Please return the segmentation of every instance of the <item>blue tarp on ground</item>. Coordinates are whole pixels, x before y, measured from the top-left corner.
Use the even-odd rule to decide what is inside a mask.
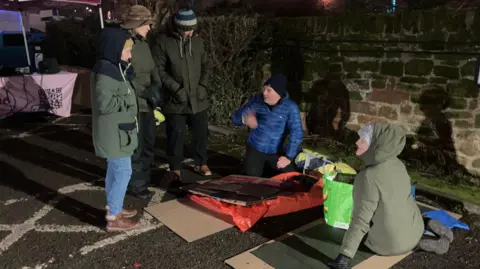
[[[428,217],[435,220],[439,221],[447,227],[451,229],[456,228],[464,229],[466,230],[470,230],[469,226],[466,224],[453,217],[445,211],[443,210],[436,210],[432,211],[424,212],[424,216]]]

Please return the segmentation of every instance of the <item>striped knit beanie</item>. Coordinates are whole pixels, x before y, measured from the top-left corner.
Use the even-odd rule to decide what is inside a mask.
[[[197,24],[197,19],[195,14],[193,10],[189,9],[181,9],[175,14],[174,21],[178,30],[185,31],[190,31],[195,29]]]

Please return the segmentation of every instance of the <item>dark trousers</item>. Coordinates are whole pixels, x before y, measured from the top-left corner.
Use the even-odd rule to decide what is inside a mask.
[[[282,169],[278,169],[277,166],[278,158],[283,155],[271,154],[266,154],[259,151],[253,147],[249,145],[247,145],[245,160],[245,174],[249,176],[255,176],[262,177],[260,176],[269,177],[274,176],[275,174],[287,172],[291,172],[296,171],[293,160],[289,165]],[[265,172],[264,168],[267,168]]]
[[[194,159],[195,165],[199,166],[207,164],[207,154],[208,132],[208,117],[207,110],[194,114],[165,114],[166,121],[167,147],[167,153],[170,170],[181,170],[184,157],[184,137],[186,124],[192,132],[192,143],[195,150]]]
[[[128,189],[133,192],[140,192],[146,189],[150,181],[150,171],[154,158],[154,147],[156,135],[156,128],[153,110],[149,109],[151,111],[145,112],[139,112],[137,117],[138,123],[138,146],[132,157],[132,175],[129,184]]]

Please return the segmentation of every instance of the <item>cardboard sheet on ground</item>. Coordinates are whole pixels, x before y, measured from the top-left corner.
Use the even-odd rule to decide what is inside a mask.
[[[250,250],[225,261],[227,264],[236,269],[282,269],[286,268],[305,269],[316,268],[314,269],[328,268],[327,264],[330,259],[334,259],[338,253],[342,242],[343,235],[345,231],[328,226],[323,219],[309,224],[281,237]],[[353,260],[351,265],[356,269],[383,269],[389,268],[410,254],[410,253],[404,255],[384,257],[372,254],[366,247],[361,247]],[[422,212],[436,209],[424,204],[419,203]],[[451,213],[452,216],[458,219],[460,215]]]
[[[233,225],[227,216],[222,215],[211,212],[195,203],[187,198],[183,199],[177,199],[147,207],[145,210],[150,214],[157,219],[171,230],[188,242],[192,242],[205,237],[227,229],[233,227]]]
[[[333,228],[325,223],[320,224],[286,238],[284,240],[263,246],[251,252],[255,256],[277,269],[287,269],[291,268],[300,269],[328,269],[327,265],[329,261],[334,259],[338,255],[345,231],[340,229]],[[357,253],[351,262],[351,266],[358,264],[374,255],[370,250],[363,246],[357,251]]]

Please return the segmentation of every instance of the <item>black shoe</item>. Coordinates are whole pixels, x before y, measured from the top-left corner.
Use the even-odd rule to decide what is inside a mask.
[[[128,189],[127,194],[137,197],[137,198],[147,200],[152,198],[154,193],[151,191],[147,189],[145,189],[143,190],[138,192],[129,190]]]
[[[167,192],[179,198],[183,197],[187,195],[187,192],[181,189],[182,186],[185,186],[185,184],[179,180],[174,180],[170,182],[168,187]]]

